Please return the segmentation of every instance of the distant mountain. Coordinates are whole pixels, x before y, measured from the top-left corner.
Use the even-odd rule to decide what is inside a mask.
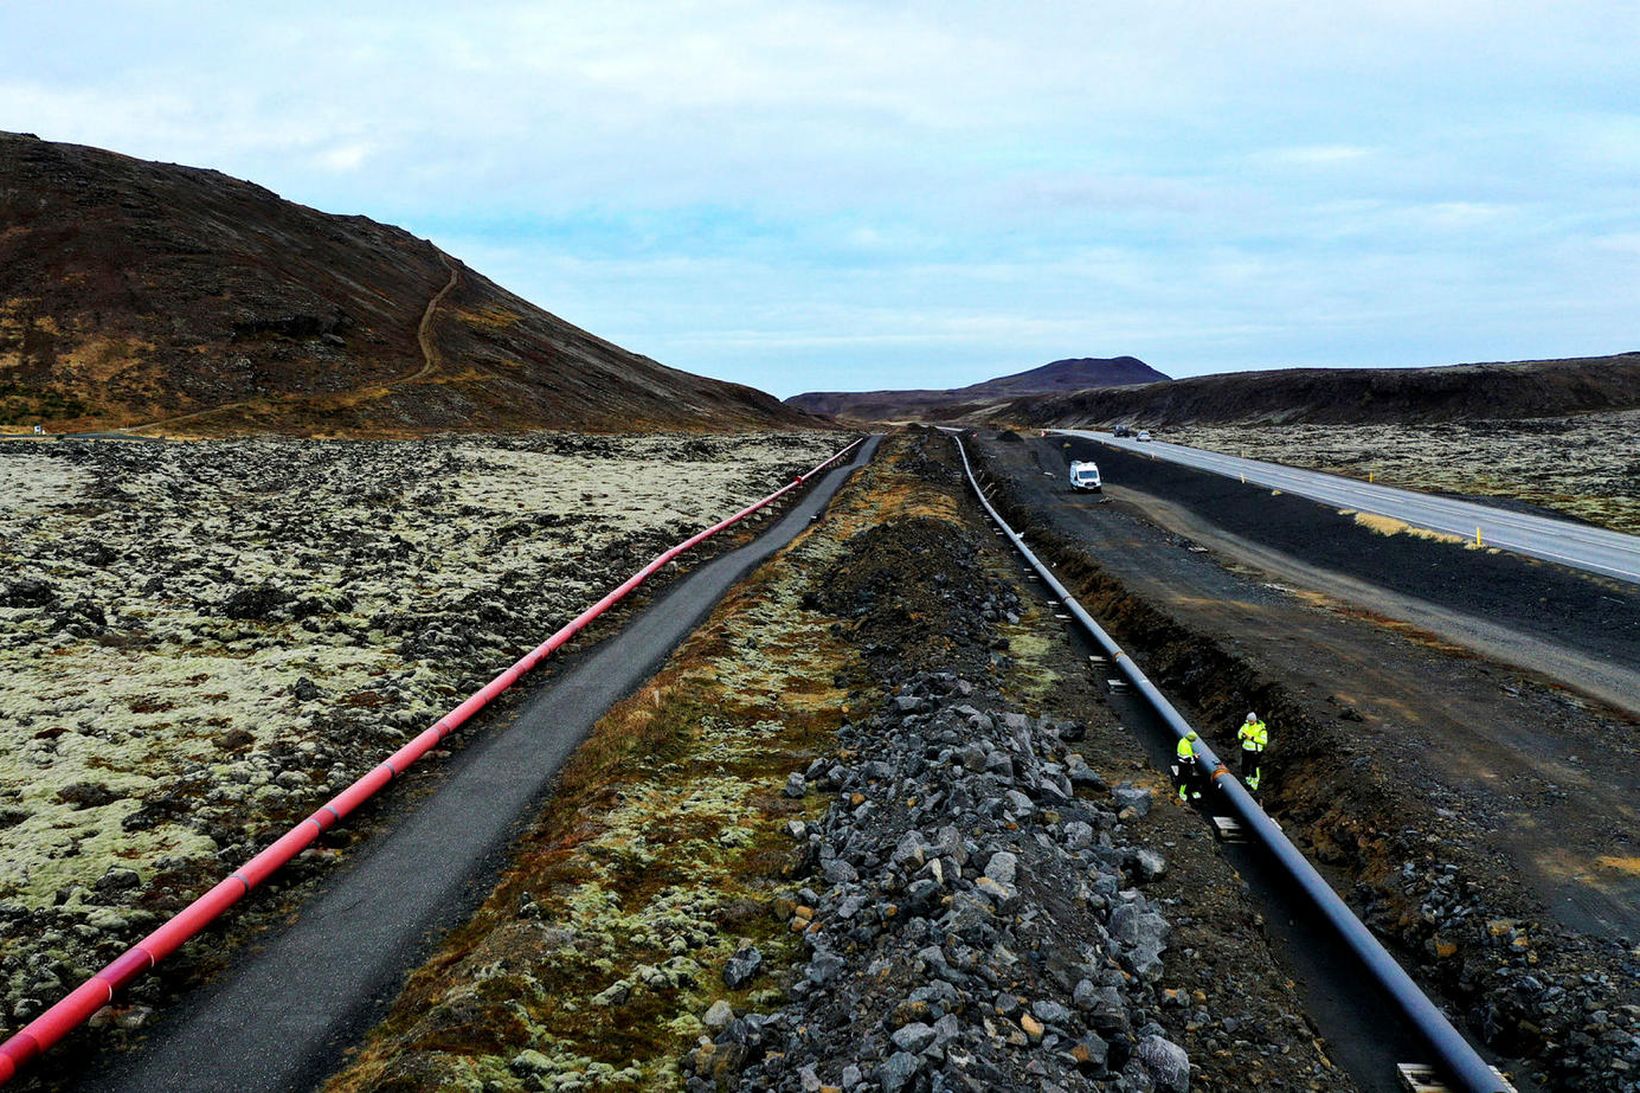
[[[214,435],[252,431],[360,435],[408,435],[445,431],[549,427],[592,430],[745,429],[813,422],[765,393],[671,369],[583,331],[494,284],[425,240],[366,218],[325,214],[217,172],[144,161],[96,149],[0,133],[0,426],[43,422],[55,430],[127,427],[155,421],[154,431]]]
[[[811,392],[787,398],[786,404],[809,412],[856,420],[899,420],[911,418],[953,418],[1014,397],[1069,392],[1084,389],[1166,381],[1168,377],[1135,357],[1125,356],[1113,358],[1078,358],[1059,360],[1030,370],[955,389],[857,392]]]
[[[1640,408],[1640,353],[1605,357],[1410,368],[1308,368],[1220,374],[1126,388],[1026,397],[989,409],[987,415],[996,421],[1054,427],[1125,424],[1152,426],[1221,423],[1282,424],[1406,423],[1564,416],[1598,411]]]

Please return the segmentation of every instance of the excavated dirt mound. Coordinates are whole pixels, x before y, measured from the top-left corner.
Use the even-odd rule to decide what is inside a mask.
[[[957,531],[947,522],[921,517],[871,528],[850,542],[851,554],[822,577],[819,589],[806,598],[806,605],[846,618],[871,618],[863,652],[877,675],[894,679],[937,666],[978,670],[988,663],[986,623],[1019,608],[1017,594],[985,575],[978,559],[978,537],[967,531]],[[906,580],[909,573],[923,574],[923,580]]]

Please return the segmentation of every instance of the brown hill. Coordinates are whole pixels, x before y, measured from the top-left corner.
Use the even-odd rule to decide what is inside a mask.
[[[809,412],[856,420],[950,419],[972,413],[999,402],[1023,396],[1073,392],[1081,389],[1166,381],[1168,377],[1132,356],[1112,358],[1083,358],[1059,360],[1024,372],[996,378],[960,388],[861,392],[809,392],[786,399],[787,404]]]
[[[421,238],[363,217],[326,214],[282,199],[261,187],[211,171],[143,161],[96,149],[0,133],[0,426],[45,423],[52,431],[153,425],[147,431],[215,435],[247,431],[355,435],[546,427],[598,430],[757,428],[815,422],[760,391],[671,369],[595,337],[501,288]]]
[[[1068,395],[1022,398],[987,413],[996,420],[1042,426],[1137,424],[1144,426],[1223,423],[1400,423],[1543,417],[1640,407],[1640,353],[1604,357],[1397,369],[1293,369],[1213,375],[1120,389],[1079,391]]]

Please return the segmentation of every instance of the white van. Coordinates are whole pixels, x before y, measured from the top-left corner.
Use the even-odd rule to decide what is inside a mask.
[[[1091,461],[1074,461],[1070,462],[1069,475],[1070,483],[1075,490],[1102,493],[1102,481],[1096,464]]]

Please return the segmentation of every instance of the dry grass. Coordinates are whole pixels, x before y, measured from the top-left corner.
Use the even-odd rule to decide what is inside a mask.
[[[1640,857],[1634,856],[1622,856],[1602,855],[1596,859],[1597,864],[1603,869],[1631,876],[1640,876]]]
[[[1622,532],[1640,535],[1640,410],[1568,418],[1470,422],[1435,425],[1296,425],[1273,427],[1191,426],[1170,430],[1167,439],[1212,450],[1375,481],[1394,486],[1523,501]]]
[[[1376,514],[1357,512],[1350,510],[1340,510],[1341,515],[1352,516],[1356,524],[1384,536],[1403,534],[1432,541],[1464,545],[1473,550],[1479,547],[1475,540],[1414,526],[1396,518]]]

